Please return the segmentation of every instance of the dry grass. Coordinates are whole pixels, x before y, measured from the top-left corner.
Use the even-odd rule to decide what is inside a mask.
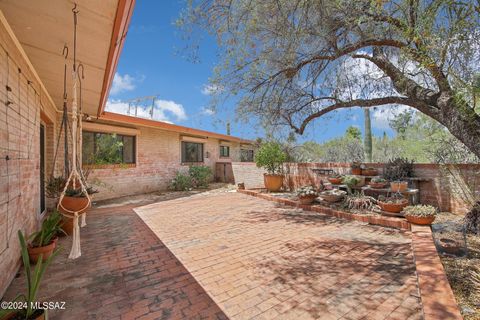
[[[467,240],[468,254],[466,257],[458,258],[447,256],[440,256],[451,286],[463,316],[465,320],[480,320],[480,236],[468,235]],[[451,220],[459,221],[459,216],[451,214],[442,213],[438,218],[438,222],[453,221]],[[442,237],[447,236],[444,233]]]

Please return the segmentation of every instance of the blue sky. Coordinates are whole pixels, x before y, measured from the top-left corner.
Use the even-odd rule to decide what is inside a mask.
[[[249,124],[234,122],[235,117],[232,106],[220,109],[214,115],[205,108],[209,105],[208,80],[212,74],[212,70],[218,60],[216,42],[206,34],[200,46],[200,63],[193,63],[177,52],[187,45],[181,37],[181,33],[173,24],[182,8],[184,1],[137,1],[110,95],[107,110],[126,113],[127,105],[125,101],[138,97],[158,95],[154,115],[156,119],[190,127],[221,133],[225,133],[226,121],[232,121],[232,135],[250,139],[263,135],[263,131],[253,122]],[[348,126],[355,125],[363,130],[363,111],[359,109],[351,109],[325,119],[318,119],[309,125],[304,135],[298,138],[299,141],[314,140],[320,142],[343,134]],[[374,135],[382,135],[385,130],[390,136],[393,132],[388,127],[387,120],[388,112],[372,111]]]

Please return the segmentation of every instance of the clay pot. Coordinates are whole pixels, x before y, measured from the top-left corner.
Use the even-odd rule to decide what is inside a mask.
[[[308,195],[310,196],[298,197],[300,204],[304,204],[307,205],[313,203],[317,197],[317,195]]]
[[[369,182],[370,187],[376,189],[381,189],[386,187],[387,183],[377,182]]]
[[[64,196],[60,207],[59,210],[64,213],[69,214],[73,214],[70,212],[78,212],[80,214],[86,211],[90,206],[89,202],[87,197],[76,197]],[[68,212],[64,210],[64,208],[70,211],[72,211]]]
[[[361,172],[362,175],[367,176],[377,176],[378,174],[378,170],[376,169],[363,169]]]
[[[62,215],[62,220],[61,225],[60,225],[63,231],[68,235],[73,235],[73,220],[74,219],[63,216]]]
[[[342,178],[339,178],[329,177],[328,180],[330,183],[337,185],[342,183]]]
[[[362,173],[362,169],[360,168],[351,168],[351,174],[354,175],[361,175]]]
[[[390,185],[391,191],[394,192],[405,192],[408,188],[408,182],[391,182]]]
[[[264,183],[267,190],[271,192],[276,192],[280,190],[282,188],[284,176],[283,175],[271,174],[264,174]]]
[[[53,252],[56,246],[56,245],[58,238],[54,238],[48,245],[40,247],[32,247],[29,245],[27,249],[30,259],[30,261],[36,263],[38,260],[41,254],[42,254],[42,261],[46,261],[48,258]]]
[[[413,224],[422,225],[431,225],[431,223],[435,220],[435,216],[424,217],[420,217],[416,216],[407,215],[405,216],[407,220],[407,221]]]
[[[461,244],[458,242],[454,240],[445,238],[440,238],[438,241],[439,245],[444,252],[447,253],[455,255],[459,255],[459,254],[462,250]]]
[[[400,213],[403,209],[405,207],[408,205],[408,200],[406,200],[399,203],[390,203],[378,201],[378,204],[383,211],[394,213]]]

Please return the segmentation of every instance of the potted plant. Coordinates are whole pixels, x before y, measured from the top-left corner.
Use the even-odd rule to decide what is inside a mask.
[[[351,174],[354,175],[361,175],[362,173],[361,163],[359,162],[352,162],[351,167]]]
[[[352,194],[352,188],[357,186],[361,186],[364,181],[365,180],[363,180],[356,176],[351,175],[347,175],[342,178],[342,183],[346,185],[347,187],[348,193]]]
[[[346,191],[336,189],[332,189],[330,190],[326,190],[320,193],[319,196],[324,200],[332,203],[337,202],[343,199],[347,193]]]
[[[390,184],[390,188],[392,192],[403,192],[407,191],[408,187],[408,182],[404,181],[392,181]]]
[[[372,178],[369,183],[370,187],[376,189],[380,189],[385,188],[388,184],[388,182],[383,178],[378,176],[373,178]]]
[[[370,210],[375,206],[376,202],[376,201],[373,197],[364,195],[364,194],[359,192],[355,192],[355,193],[347,196],[344,201],[344,205],[347,209],[354,210]]]
[[[284,177],[282,173],[283,171],[283,164],[287,158],[286,154],[278,143],[274,142],[268,142],[262,144],[255,154],[255,160],[257,167],[262,167],[268,172],[264,174],[264,181],[266,189],[271,192],[275,192],[280,190],[283,185],[283,181]]]
[[[43,258],[38,260],[33,271],[30,265],[30,260],[25,239],[21,231],[19,229],[18,234],[21,247],[21,255],[23,262],[25,272],[27,288],[27,294],[20,294],[13,300],[16,302],[24,302],[25,308],[13,310],[11,309],[0,309],[0,319],[34,319],[38,320],[45,319],[47,314],[47,310],[41,309],[34,309],[37,298],[37,294],[40,287],[41,281],[46,269],[58,252],[56,249],[44,262]]]
[[[378,175],[378,171],[377,169],[372,167],[369,167],[362,170],[362,175],[367,176],[374,176]]]
[[[316,198],[318,197],[318,193],[315,187],[311,186],[302,186],[296,190],[296,194],[301,204],[309,204],[313,203]]]
[[[395,195],[389,197],[379,196],[378,200],[378,204],[383,211],[393,213],[400,213],[404,207],[405,208],[408,204],[408,200],[404,198],[401,194],[393,194]]]
[[[330,183],[337,185],[342,183],[342,180],[343,176],[339,174],[335,174],[333,175],[332,175],[327,178]]]
[[[55,209],[43,222],[41,228],[39,231],[32,233],[29,237],[30,243],[27,248],[30,260],[36,263],[40,256],[42,256],[44,262],[48,259],[55,249],[58,238],[57,235],[60,233],[64,233],[60,226],[62,216]]]
[[[411,223],[421,225],[429,225],[435,220],[435,216],[437,212],[436,208],[430,205],[416,205],[412,206],[408,206],[403,209],[406,219]]]
[[[61,212],[71,216],[73,212],[78,212],[79,215],[87,211],[91,204],[88,200],[86,195],[81,188],[75,188],[69,187],[66,191],[59,208]],[[62,221],[61,227],[65,232],[66,234],[71,235],[73,234],[73,219],[63,216]],[[86,188],[87,194],[94,193],[96,192],[91,188]]]

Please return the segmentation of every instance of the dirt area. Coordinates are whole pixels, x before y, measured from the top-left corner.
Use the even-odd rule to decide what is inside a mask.
[[[198,194],[207,194],[225,192],[230,192],[235,190],[235,186],[230,184],[220,183],[211,183],[207,189],[196,189],[188,191],[158,191],[150,193],[126,196],[117,198],[93,202],[93,206],[96,208],[105,208],[128,205],[137,205],[139,206],[152,203],[171,200],[184,197],[187,197]]]
[[[480,320],[480,283],[476,284],[476,280],[480,282],[480,236],[466,235],[466,244],[467,250],[465,255],[461,257],[457,257],[451,254],[439,252],[441,259],[461,312],[465,320]],[[444,225],[449,224],[453,226],[461,226],[462,222],[462,216],[455,215],[450,213],[440,213],[432,227],[434,230],[440,225]],[[452,231],[443,233],[441,238],[447,238],[453,241],[458,241],[462,239],[461,232]],[[434,232],[435,238],[438,239],[438,234]],[[475,271],[478,275],[478,278],[474,275]]]

